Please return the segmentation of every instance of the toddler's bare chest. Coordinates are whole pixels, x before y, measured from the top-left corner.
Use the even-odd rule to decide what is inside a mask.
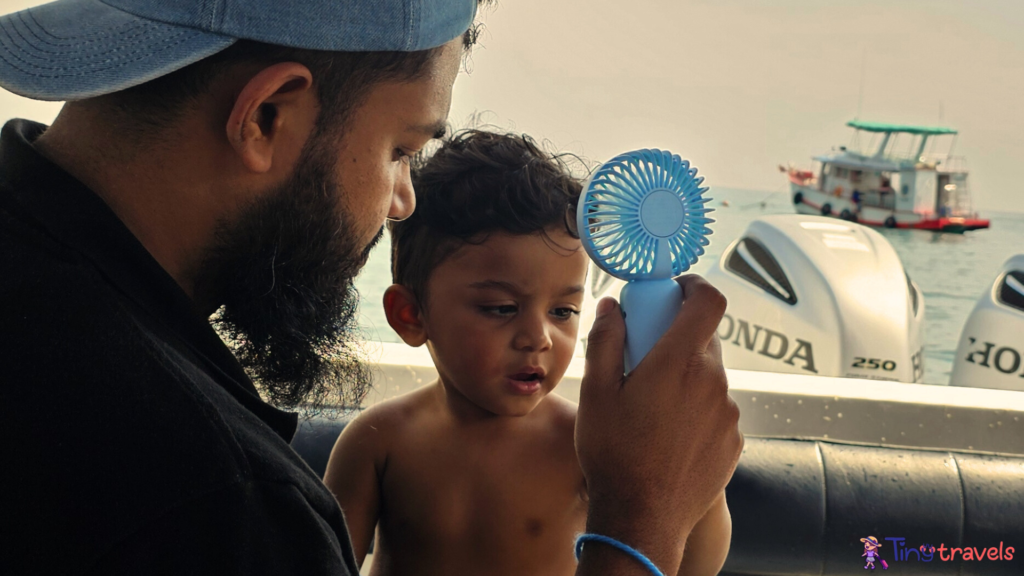
[[[569,445],[527,439],[517,442],[452,444],[425,442],[406,443],[407,451],[389,458],[382,485],[381,528],[392,532],[391,536],[402,540],[409,538],[439,546],[468,545],[479,551],[501,556],[513,550],[521,554],[523,546],[546,548],[553,542],[560,551],[575,533],[583,530],[587,510],[582,478],[570,440]]]

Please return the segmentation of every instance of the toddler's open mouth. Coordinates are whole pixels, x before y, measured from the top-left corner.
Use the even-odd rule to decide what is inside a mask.
[[[542,368],[529,367],[523,369],[516,373],[509,376],[508,381],[513,392],[526,395],[532,394],[540,390],[543,379],[545,374]]]
[[[511,378],[514,380],[521,381],[525,382],[537,380],[539,381],[542,377],[537,373],[518,373]]]

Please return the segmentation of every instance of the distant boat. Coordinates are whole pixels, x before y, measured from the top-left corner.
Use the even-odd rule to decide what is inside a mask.
[[[793,203],[798,213],[831,216],[871,226],[920,229],[945,232],[961,232],[989,227],[989,220],[980,218],[974,210],[965,159],[950,153],[936,155],[924,152],[930,139],[946,135],[957,135],[953,128],[912,126],[858,121],[846,123],[856,130],[855,142],[859,143],[863,132],[871,135],[871,142],[879,141],[875,149],[869,142],[867,153],[840,147],[838,152],[812,157],[819,164],[814,171],[800,170],[792,166],[780,168],[789,178]],[[902,137],[909,141],[906,146],[899,142]],[[905,149],[902,155],[896,150]]]

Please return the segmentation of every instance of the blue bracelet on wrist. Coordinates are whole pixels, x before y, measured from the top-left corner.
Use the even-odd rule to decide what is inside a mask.
[[[589,533],[584,533],[577,536],[575,544],[575,555],[577,560],[579,560],[584,544],[590,541],[604,543],[617,549],[634,559],[656,576],[664,576],[663,572],[644,555],[637,550],[619,541],[609,537],[597,534]]]

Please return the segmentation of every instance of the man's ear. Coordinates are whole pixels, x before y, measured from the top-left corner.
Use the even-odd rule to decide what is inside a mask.
[[[273,65],[264,69],[250,79],[242,89],[235,101],[226,126],[228,140],[248,170],[257,173],[265,173],[271,170],[276,152],[282,161],[296,159],[314,127],[319,110],[318,101],[312,88],[312,75],[308,68],[298,63],[287,62]]]
[[[427,335],[421,307],[411,290],[404,286],[395,283],[386,289],[383,298],[384,309],[389,324],[406,344],[415,347],[425,344],[427,340]]]

